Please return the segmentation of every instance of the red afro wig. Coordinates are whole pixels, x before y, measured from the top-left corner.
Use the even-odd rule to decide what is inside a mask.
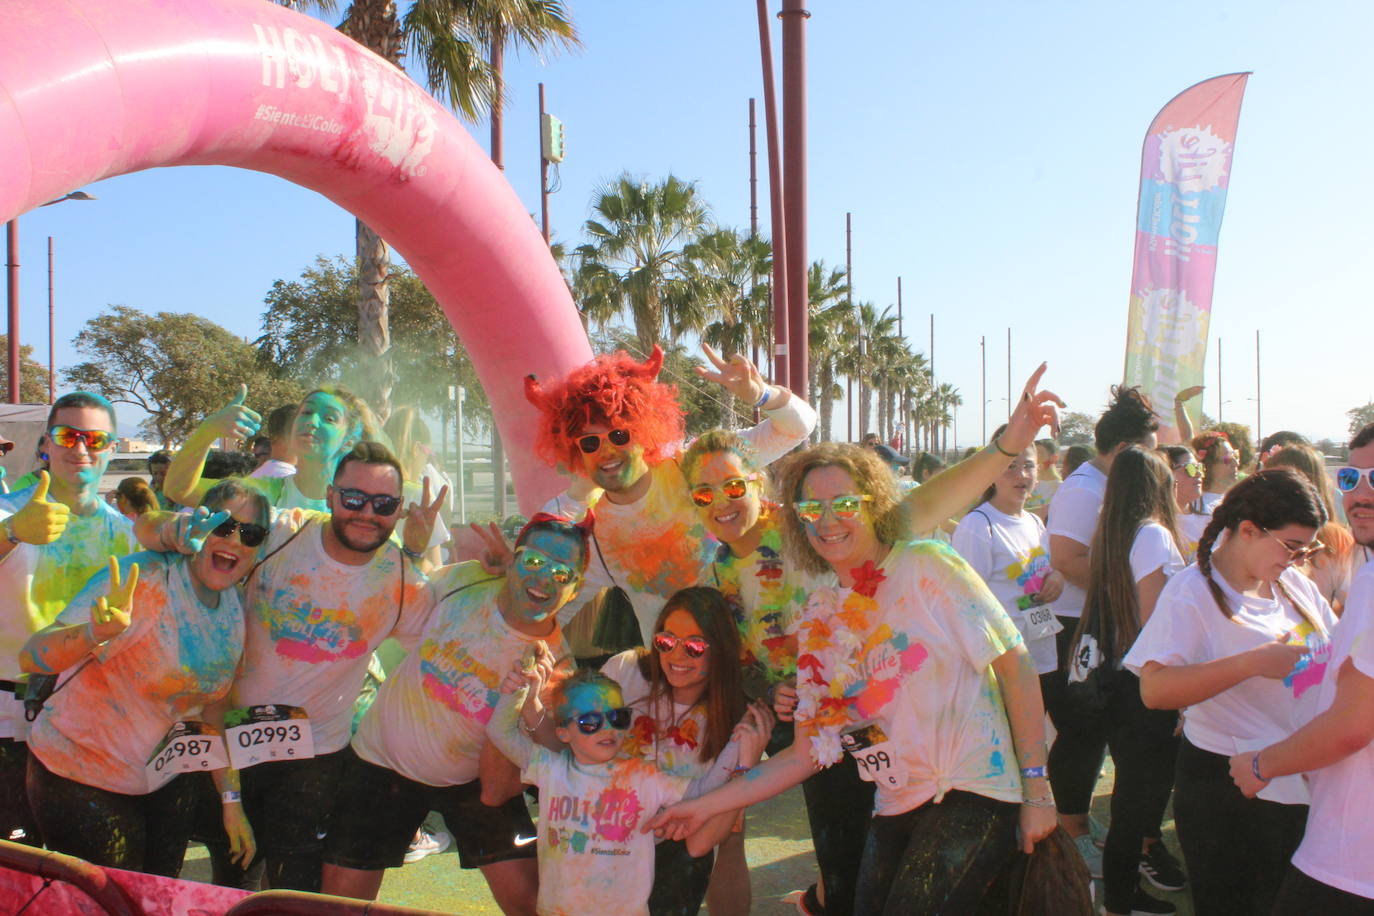
[[[533,376],[526,377],[525,396],[540,411],[540,426],[535,442],[537,453],[548,463],[574,469],[581,467],[581,453],[575,441],[590,424],[629,431],[632,442],[643,446],[645,462],[654,465],[673,456],[685,437],[684,414],[677,400],[677,387],[656,381],[663,362],[663,351],[656,345],[648,360],[640,364],[623,351],[599,357],[570,373],[563,382],[545,390]]]

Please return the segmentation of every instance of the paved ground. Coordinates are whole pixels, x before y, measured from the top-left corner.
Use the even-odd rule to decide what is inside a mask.
[[[752,912],[761,916],[786,916],[797,911],[780,900],[789,891],[806,887],[815,880],[815,863],[801,794],[798,788],[751,809],[748,821],[747,855],[753,879],[754,904]],[[450,851],[388,872],[380,898],[386,902],[470,916],[500,913],[478,872],[459,869],[456,855]],[[182,877],[197,880],[208,880],[209,871],[203,847],[192,847]],[[1112,775],[1109,761],[1105,777],[1099,783],[1093,810],[1105,823]],[[1191,916],[1191,905],[1186,891],[1170,894],[1151,891],[1177,904],[1181,916]],[[1165,824],[1165,840],[1177,855],[1177,843],[1171,815]]]

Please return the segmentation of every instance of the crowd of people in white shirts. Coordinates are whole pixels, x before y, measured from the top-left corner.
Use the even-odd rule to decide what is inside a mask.
[[[1173,913],[1144,887],[1191,893],[1195,914],[1374,913],[1374,844],[1365,799],[1374,784],[1374,582],[1361,566],[1374,539],[1374,426],[1352,438],[1348,464],[1328,473],[1323,457],[1293,433],[1269,437],[1251,467],[1218,431],[1159,448],[1156,408],[1134,388],[1114,388],[1088,456],[1036,437],[1055,425],[1057,398],[1032,377],[1008,422],[984,448],[942,471],[924,461],[919,486],[899,487],[890,446],[809,445],[815,412],[743,359],[709,351],[703,375],[760,415],[756,427],[686,438],[674,387],[658,379],[661,357],[602,356],[563,379],[528,380],[540,456],[567,474],[569,486],[509,536],[494,525],[451,540],[418,414],[403,410],[383,430],[356,395],[327,385],[280,413],[259,477],[205,476],[214,441],[257,436],[263,419],[237,398],[201,423],[154,485],[162,502],[128,518],[96,493],[117,429],[113,407],[89,392],[58,398],[39,444],[40,470],[0,499],[0,710],[0,829],[5,837],[111,866],[176,877],[192,837],[209,847],[216,883],[377,897],[385,870],[403,864],[432,812],[442,816],[463,868],[478,868],[506,913],[748,913],[751,904],[746,809],[800,784],[817,855],[817,882],[792,897],[804,913],[1008,912],[1019,893],[1024,858],[1060,844],[1056,905],[1064,912]],[[575,657],[566,628],[580,611],[611,621],[618,598],[628,621],[608,657]],[[1089,809],[1108,752],[1115,767],[1109,817],[1100,825]],[[1171,800],[1183,863],[1169,852],[1162,829]]]

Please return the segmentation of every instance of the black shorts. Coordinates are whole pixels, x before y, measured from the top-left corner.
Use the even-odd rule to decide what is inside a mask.
[[[521,794],[498,807],[485,806],[480,800],[481,788],[478,780],[456,786],[436,787],[411,780],[390,769],[364,761],[351,751],[339,787],[338,800],[325,845],[324,862],[338,866],[369,871],[401,866],[413,837],[430,810],[440,812],[454,840],[462,868],[476,868],[508,860],[536,857],[536,832]]]

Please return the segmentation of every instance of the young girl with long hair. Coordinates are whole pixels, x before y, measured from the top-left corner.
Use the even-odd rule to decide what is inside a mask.
[[[1262,470],[1234,486],[1217,508],[1198,546],[1196,564],[1172,579],[1125,661],[1128,669],[1140,675],[1142,700],[1153,710],[1187,709],[1175,775],[1174,812],[1197,915],[1268,914],[1288,861],[1303,835],[1309,794],[1300,776],[1273,780],[1256,799],[1247,799],[1232,782],[1227,764],[1231,756],[1266,746],[1285,737],[1309,717],[1331,652],[1328,634],[1336,618],[1314,584],[1291,566],[1322,549],[1315,536],[1328,517],[1313,485],[1287,468]]]
[[[747,713],[762,718],[771,731],[772,716],[763,703],[750,708],[741,685],[740,640],[730,608],[721,592],[708,586],[681,589],[668,600],[655,621],[651,647],[628,650],[608,660],[601,672],[620,684],[625,702],[634,712],[624,751],[629,756],[648,760],[674,776],[690,780],[686,797],[693,797],[724,784],[740,765],[739,747],[731,735]],[[650,911],[655,914],[695,914],[704,898],[711,873],[712,856],[691,857],[682,843],[664,842],[657,848],[654,890],[650,898]]]
[[[1091,548],[1089,585],[1077,635],[1095,632],[1105,665],[1118,666],[1152,613],[1167,580],[1184,567],[1175,515],[1174,482],[1169,465],[1153,450],[1133,445],[1118,454],[1110,470],[1098,527]],[[1128,916],[1133,913],[1173,913],[1175,907],[1146,894],[1138,883],[1142,863],[1148,863],[1151,845],[1162,842],[1155,836],[1172,788],[1172,765],[1177,753],[1176,713],[1148,709],[1142,704],[1137,678],[1131,672],[1117,671],[1110,674],[1111,689],[1104,714],[1106,738],[1117,771],[1111,799],[1111,819],[1103,854],[1104,913]]]

